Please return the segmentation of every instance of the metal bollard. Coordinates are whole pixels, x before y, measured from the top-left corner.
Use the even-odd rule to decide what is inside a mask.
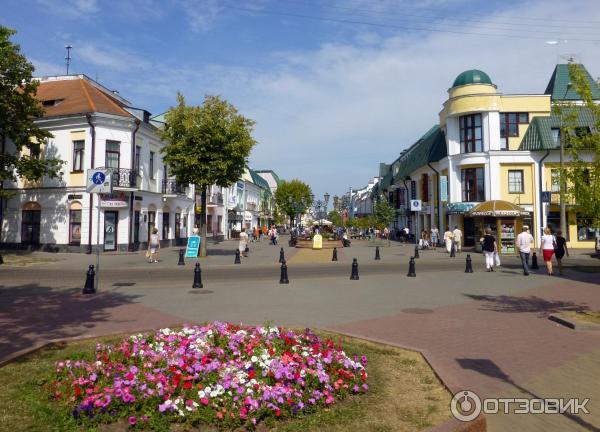
[[[465,273],[473,273],[472,262],[470,255],[471,254],[467,254],[466,259],[466,264]]]
[[[235,259],[234,264],[241,264],[240,253],[239,249],[236,249],[235,254]]]
[[[0,253],[0,265],[5,263],[4,262],[2,255]]]
[[[88,270],[86,274],[86,278],[85,285],[82,292],[84,294],[92,294],[96,293],[96,291],[94,287],[94,282],[95,274],[94,265],[90,265]]]
[[[418,259],[420,258],[419,254],[419,250],[417,244],[415,247],[414,258]]]
[[[338,261],[337,248],[334,247],[332,257],[332,261]]]
[[[533,252],[532,257],[531,269],[535,270],[539,269],[537,257],[536,252]]]
[[[203,288],[203,286],[201,276],[201,271],[200,264],[196,263],[194,271],[194,278],[192,288]]]
[[[380,255],[380,251],[379,246],[376,246],[375,254],[375,258],[373,259],[378,260],[382,259],[381,258]]]
[[[409,268],[407,276],[410,277],[416,277],[416,273],[414,257],[411,257],[409,263]]]
[[[287,269],[287,265],[285,259],[284,259],[281,264],[281,268],[280,279],[279,283],[282,284],[289,284],[288,273]]]
[[[358,267],[357,258],[353,258],[352,269],[350,279],[353,280],[359,280]]]
[[[282,247],[280,250],[279,259],[279,263],[283,263],[285,261],[284,250]]]
[[[185,251],[182,249],[180,249],[179,252],[179,258],[178,265],[185,265],[185,262],[184,257]]]

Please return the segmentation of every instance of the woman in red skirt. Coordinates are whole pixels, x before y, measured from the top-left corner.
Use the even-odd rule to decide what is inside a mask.
[[[551,233],[551,231],[547,226],[544,230],[544,234],[541,239],[540,253],[543,257],[547,269],[548,275],[553,275],[552,261],[552,257],[556,246],[556,242],[554,237]]]

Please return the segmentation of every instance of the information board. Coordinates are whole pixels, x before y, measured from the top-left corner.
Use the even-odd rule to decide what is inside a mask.
[[[188,240],[187,244],[185,257],[188,258],[195,258],[198,256],[201,239],[201,238],[202,237],[193,235],[189,237],[188,236]]]

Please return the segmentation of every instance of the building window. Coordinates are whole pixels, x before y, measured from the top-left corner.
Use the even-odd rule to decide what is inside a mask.
[[[427,174],[423,174],[422,177],[422,186],[421,184],[422,189],[421,194],[422,192],[422,199],[425,203],[429,201],[429,179]]]
[[[110,141],[106,140],[106,149],[105,153],[106,165],[107,168],[113,168],[118,169],[120,165],[120,142],[116,141]]]
[[[552,169],[551,172],[551,192],[558,193],[560,192],[560,171],[557,169]]]
[[[504,150],[508,150],[509,146],[508,147],[509,137],[518,137],[519,133],[518,124],[525,124],[529,123],[528,113],[500,113],[500,127],[501,149]]]
[[[461,170],[462,200],[464,202],[481,202],[485,200],[484,177],[484,170],[482,166],[477,168],[467,168]]]
[[[217,224],[216,231],[217,233],[221,233],[222,232],[221,228],[222,224],[222,219],[224,218],[220,215],[218,215],[217,218]]]
[[[137,175],[141,175],[140,163],[141,157],[141,148],[140,146],[136,146],[135,151],[135,163],[134,168]]]
[[[162,217],[162,236],[163,240],[167,240],[169,237],[169,232],[170,214],[167,212],[163,212]]]
[[[213,220],[213,216],[210,214],[208,214],[207,217],[207,231],[208,233],[212,233],[213,231],[213,223],[212,225]]]
[[[21,235],[21,244],[40,245],[41,207],[39,203],[31,202],[24,205],[22,212]]]
[[[560,128],[551,128],[552,139],[553,139],[554,144],[558,146],[560,143],[559,144],[560,136]]]
[[[520,194],[524,193],[524,187],[523,180],[524,174],[523,170],[508,170],[508,193],[516,193]]]
[[[579,215],[576,216],[577,224],[577,237],[578,241],[582,241],[595,240],[598,234],[600,236],[600,229],[594,225],[592,219],[584,218]]]
[[[82,172],[84,165],[84,154],[85,140],[79,140],[77,141],[73,141],[73,167],[72,172]]]
[[[149,169],[149,175],[151,179],[154,179],[155,176],[154,171],[154,166],[155,152],[151,151],[150,150]]]
[[[482,121],[481,114],[473,114],[471,115],[462,116],[459,118],[460,128],[460,132],[461,152],[465,153],[478,152],[483,152],[482,137]]]
[[[179,239],[181,236],[181,214],[179,213],[175,213],[175,239]]]
[[[80,245],[81,241],[81,226],[82,214],[81,205],[73,203],[69,212],[69,244],[74,245]]]

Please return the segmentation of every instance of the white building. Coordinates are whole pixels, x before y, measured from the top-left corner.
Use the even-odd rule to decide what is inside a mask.
[[[178,184],[169,176],[168,169],[163,163],[160,151],[164,144],[158,136],[158,130],[147,111],[131,107],[130,103],[115,92],[109,90],[84,75],[42,77],[37,95],[45,110],[45,115],[36,123],[54,135],[40,149],[40,157],[63,159],[64,163],[62,180],[44,179],[36,184],[23,181],[11,184],[5,181],[5,189],[14,189],[15,196],[7,200],[2,223],[2,242],[8,247],[91,252],[98,244],[102,251],[121,251],[145,248],[150,231],[157,227],[163,247],[183,241],[189,232],[194,219],[193,188]],[[92,168],[106,168],[112,172],[113,194],[99,196],[86,193],[86,171]]]

